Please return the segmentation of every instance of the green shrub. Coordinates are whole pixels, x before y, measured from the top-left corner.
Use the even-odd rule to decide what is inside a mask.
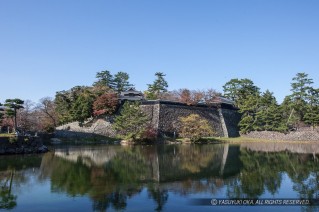
[[[17,142],[18,141],[18,137],[9,137],[9,143],[12,143],[10,144]]]

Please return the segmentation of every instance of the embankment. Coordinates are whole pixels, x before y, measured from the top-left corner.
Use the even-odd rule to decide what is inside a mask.
[[[7,154],[25,154],[40,153],[44,153],[48,151],[48,148],[44,145],[39,137],[33,137],[20,136],[16,137],[0,137],[0,155]]]
[[[254,131],[249,133],[245,135],[240,135],[243,137],[253,138],[258,139],[262,139],[278,141],[318,141],[319,143],[319,133],[318,129],[314,130],[310,129],[305,129],[303,130],[290,132],[288,133],[284,133],[269,131]]]

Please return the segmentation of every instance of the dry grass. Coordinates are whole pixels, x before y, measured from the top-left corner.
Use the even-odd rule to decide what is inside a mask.
[[[12,134],[4,133],[0,133],[0,137],[13,137],[16,135]]]
[[[241,143],[256,143],[260,142],[260,143],[264,142],[268,142],[285,143],[316,143],[316,141],[290,141],[278,140],[260,139],[244,137],[225,138],[223,137],[211,137],[209,138],[205,138],[205,140],[210,141],[217,141],[225,143],[234,143],[232,144]]]

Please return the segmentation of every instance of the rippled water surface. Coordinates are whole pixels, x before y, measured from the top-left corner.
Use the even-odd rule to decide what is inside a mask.
[[[263,143],[236,145],[220,144],[194,145],[144,145],[130,146],[110,145],[88,146],[55,146],[51,152],[41,155],[13,156],[0,156],[0,209],[19,211],[135,211],[254,211],[319,211],[319,206],[228,206],[194,205],[192,201],[201,198],[208,199],[223,198],[227,199],[236,198],[258,199],[299,198],[311,199],[319,197],[319,145],[309,144],[289,144]]]

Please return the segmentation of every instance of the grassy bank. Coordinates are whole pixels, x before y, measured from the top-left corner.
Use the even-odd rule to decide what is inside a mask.
[[[205,137],[194,143],[229,143],[233,144],[242,143],[253,143],[272,142],[291,143],[313,143],[317,141],[296,141],[278,140],[262,139],[243,137],[235,137],[231,138],[219,137]],[[175,139],[179,142],[186,143],[191,143],[189,139],[185,139],[181,138],[179,139]]]
[[[62,138],[57,138],[63,143],[69,143],[86,144],[103,143],[112,143],[116,141],[119,141],[120,139],[108,137],[97,135],[96,136],[88,137],[80,137]]]
[[[4,133],[0,133],[0,137],[13,137],[16,135],[12,134]]]

